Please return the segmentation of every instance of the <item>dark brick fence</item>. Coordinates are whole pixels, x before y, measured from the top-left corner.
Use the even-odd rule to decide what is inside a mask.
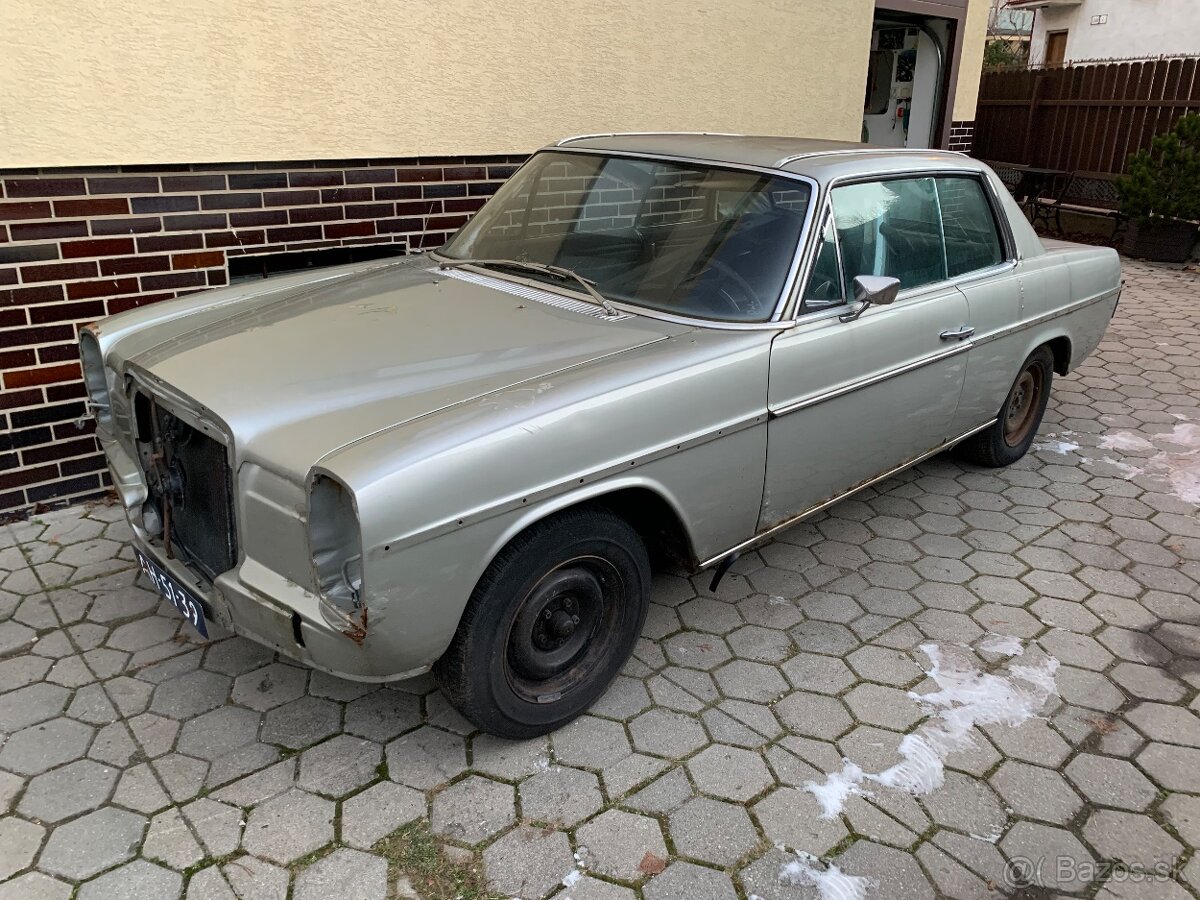
[[[228,283],[231,263],[245,271],[247,258],[261,257],[264,271],[274,266],[278,254],[339,248],[421,248],[440,245],[507,178],[524,157],[490,156],[4,171],[0,175],[0,515],[102,493],[108,478],[86,412],[76,342],[80,326],[109,314]]]

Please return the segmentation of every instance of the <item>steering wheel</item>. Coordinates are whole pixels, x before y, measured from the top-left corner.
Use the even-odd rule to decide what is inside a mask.
[[[759,313],[761,306],[761,302],[756,290],[748,283],[746,279],[731,266],[717,259],[711,259],[703,270],[688,277],[681,283],[681,287],[695,282],[701,278],[715,273],[718,277],[717,283],[704,292],[703,300],[716,299],[721,301],[727,310],[739,318]]]

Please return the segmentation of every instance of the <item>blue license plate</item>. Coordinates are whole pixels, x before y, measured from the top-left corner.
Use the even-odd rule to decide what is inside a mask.
[[[205,610],[203,602],[186,588],[181,585],[157,563],[135,546],[134,552],[141,570],[161,595],[178,609],[181,613],[204,637],[208,637],[205,618]]]

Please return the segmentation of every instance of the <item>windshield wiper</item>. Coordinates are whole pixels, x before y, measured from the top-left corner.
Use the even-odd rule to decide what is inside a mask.
[[[438,262],[439,269],[459,268],[469,266],[500,268],[510,268],[535,272],[564,280],[573,280],[583,287],[593,300],[605,309],[609,315],[616,316],[620,314],[607,298],[596,289],[595,282],[566,267],[528,261],[501,259],[455,259]]]

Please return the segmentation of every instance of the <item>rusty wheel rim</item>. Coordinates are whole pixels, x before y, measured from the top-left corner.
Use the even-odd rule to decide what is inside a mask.
[[[1004,440],[1009,447],[1017,447],[1027,440],[1034,427],[1044,381],[1041,367],[1035,364],[1022,371],[1010,394],[1005,413],[1004,426]]]

